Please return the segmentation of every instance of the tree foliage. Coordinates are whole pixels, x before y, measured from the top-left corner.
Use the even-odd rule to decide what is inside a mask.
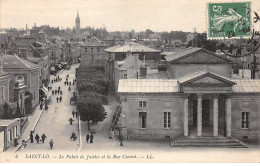
[[[3,105],[3,119],[12,119],[12,110],[10,108],[9,104],[5,102]]]
[[[26,114],[28,114],[32,113],[32,102],[33,98],[31,93],[27,91],[26,90],[25,95],[29,97],[26,97],[24,102],[25,102],[25,110]]]

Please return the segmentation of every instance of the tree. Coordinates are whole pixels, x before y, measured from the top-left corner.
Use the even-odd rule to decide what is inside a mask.
[[[189,46],[193,46],[194,44],[193,42],[195,42],[195,48],[196,47],[204,48],[204,49],[214,52],[216,52],[217,48],[217,44],[216,41],[211,40],[207,40],[207,34],[205,33],[197,33],[195,39],[194,39],[195,41],[190,41],[188,45]]]
[[[85,92],[80,95],[77,105],[77,108],[80,114],[80,120],[81,120],[85,122],[87,121],[88,123],[88,129],[90,132],[90,121],[92,121],[94,123],[98,123],[96,122],[103,121],[106,117],[107,113],[106,113],[104,108],[102,105],[103,102],[101,98],[97,93],[91,92]]]
[[[152,30],[148,29],[146,29],[145,34],[147,38],[151,35],[149,34],[154,34],[154,32]]]
[[[10,108],[9,104],[5,102],[3,105],[3,119],[12,119],[12,110]]]
[[[25,101],[25,110],[26,114],[30,114],[32,111],[32,102],[33,98],[31,93],[27,91],[25,92],[25,96],[28,96],[29,97],[26,97],[24,103]]]

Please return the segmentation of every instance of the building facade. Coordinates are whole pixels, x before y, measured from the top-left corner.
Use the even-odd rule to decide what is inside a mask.
[[[107,45],[103,42],[94,36],[90,38],[89,41],[82,45],[81,48],[80,52],[81,56],[81,62],[80,64],[84,66],[105,66],[105,50],[107,47]]]
[[[39,74],[40,73],[38,65],[34,64],[19,57],[15,55],[4,55],[3,58],[3,70],[10,75],[11,80],[9,84],[9,96],[14,96],[10,98],[10,102],[14,102],[16,100],[15,99],[13,87],[15,87],[15,83],[18,81],[19,82],[25,82],[23,83],[26,87],[26,91],[29,91],[32,95],[33,99],[32,102],[32,106],[35,107],[38,105],[39,101],[39,91],[40,87]]]
[[[188,48],[166,58],[168,63],[167,71],[172,79],[129,79],[119,80],[119,85],[118,90],[122,103],[122,126],[126,132],[126,136],[129,137],[148,139],[152,138],[159,139],[185,137],[233,137],[243,141],[245,138],[249,141],[254,142],[259,142],[260,136],[260,124],[258,120],[260,117],[259,111],[260,105],[260,80],[235,79],[231,77],[231,66],[232,62],[228,59],[220,56],[216,54],[200,48]]]

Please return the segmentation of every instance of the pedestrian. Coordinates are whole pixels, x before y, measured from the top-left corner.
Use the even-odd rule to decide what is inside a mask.
[[[58,103],[59,100],[58,95],[56,99],[57,103]]]
[[[50,88],[48,85],[48,90],[49,92]]]
[[[44,143],[44,142],[47,137],[44,133],[41,137],[42,139],[42,143]]]
[[[62,91],[60,89],[60,95],[62,95]]]
[[[74,82],[73,80],[73,84],[74,86]]]
[[[65,80],[64,85],[66,85],[66,81]]]
[[[72,112],[73,117],[74,119],[75,113],[74,108]]]
[[[60,90],[57,91],[58,95],[60,94]]]
[[[41,101],[40,106],[41,111],[43,108],[43,103]]]
[[[67,83],[68,82],[68,78],[66,78]]]
[[[53,78],[51,82],[52,82],[53,85],[54,82]]]
[[[71,91],[71,87],[69,85],[68,90]]]
[[[55,90],[55,96],[57,94],[57,90]]]
[[[62,100],[62,96],[61,95],[59,99],[61,103]]]
[[[25,141],[26,140],[22,140],[22,149],[26,147],[27,145]]]
[[[52,90],[52,95],[54,95],[54,90]]]
[[[59,86],[58,89],[59,90],[62,88]]]
[[[69,120],[70,122],[70,124],[71,126],[73,121],[75,121],[71,118]]]
[[[60,76],[58,76],[58,79],[60,79]]]
[[[89,134],[87,134],[86,137],[86,142],[88,143],[90,136],[89,138]]]
[[[76,83],[76,79],[75,77],[75,81]]]
[[[34,142],[33,137],[33,131],[30,132],[30,138],[32,144]]]
[[[93,143],[94,136],[91,132],[90,139],[90,143]]]
[[[76,118],[78,118],[78,112],[77,111],[75,112]]]
[[[54,142],[51,138],[49,145],[50,143],[50,148],[53,149]]]
[[[39,140],[40,138],[38,134],[36,134],[35,139],[37,142],[38,144],[39,142]]]
[[[78,138],[77,137],[75,133],[74,134],[74,130],[70,138],[71,139],[74,141]]]

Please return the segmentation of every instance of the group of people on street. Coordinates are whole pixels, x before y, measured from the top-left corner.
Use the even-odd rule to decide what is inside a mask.
[[[35,139],[37,143],[41,142],[44,143],[44,142],[47,137],[45,134],[42,134],[41,138],[37,133],[35,136]],[[35,132],[31,131],[30,134],[30,138],[32,144],[34,142],[33,133]]]
[[[94,138],[94,136],[92,132],[91,131],[91,135],[87,134],[86,136],[86,140],[87,144],[89,140],[91,144],[92,142],[93,144]]]
[[[61,80],[63,79],[59,77],[61,76],[59,76],[55,77],[55,78],[51,80],[52,84],[59,81],[60,80]]]

